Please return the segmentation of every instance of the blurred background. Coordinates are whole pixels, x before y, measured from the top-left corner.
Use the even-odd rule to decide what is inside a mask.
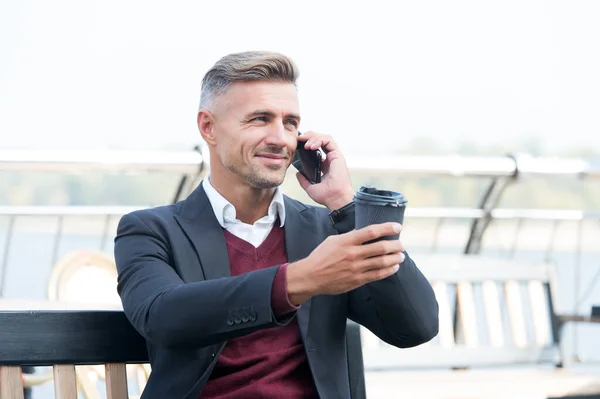
[[[207,171],[202,162],[202,142],[195,123],[202,76],[225,53],[249,50],[277,50],[293,58],[300,68],[299,90],[303,129],[332,134],[346,154],[356,189],[365,184],[403,192],[409,200],[403,238],[417,261],[433,254],[462,260],[467,255],[504,261],[508,267],[523,264],[551,264],[556,271],[559,298],[551,311],[589,317],[592,305],[600,305],[600,122],[600,2],[596,1],[342,1],[279,2],[275,1],[27,1],[7,0],[0,3],[0,299],[40,301],[61,299],[89,301],[91,286],[98,289],[91,300],[118,304],[110,271],[102,285],[96,272],[69,273],[75,280],[60,285],[65,263],[110,268],[115,227],[122,212],[181,200]],[[563,331],[564,358],[575,364],[569,369],[590,376],[580,386],[600,385],[598,325],[570,323]],[[369,388],[374,397],[412,397],[408,383],[373,382]],[[448,281],[449,302],[455,326],[461,306],[456,281]],[[473,282],[473,305],[485,321],[485,291],[479,281]],[[291,172],[283,187],[289,196],[310,202]],[[520,390],[498,392],[489,383],[477,397],[515,397]],[[35,398],[52,397],[43,383],[33,389]],[[413,368],[399,351],[397,367]],[[368,375],[383,373],[369,368],[371,356],[364,352]],[[525,323],[528,338],[535,337],[535,326]],[[524,397],[548,397],[530,390]],[[523,317],[534,320],[535,308]],[[500,294],[501,312],[507,299]],[[523,294],[523,308],[530,308]]]

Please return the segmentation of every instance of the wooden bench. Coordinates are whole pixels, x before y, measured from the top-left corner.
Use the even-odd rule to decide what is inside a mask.
[[[78,390],[75,365],[104,365],[106,377],[106,395],[108,399],[128,399],[128,388],[126,370],[126,364],[142,364],[148,362],[145,340],[135,331],[121,310],[50,310],[18,311],[0,311],[0,399],[23,399],[23,378],[21,366],[53,366],[53,374],[55,397],[62,399],[76,399]],[[362,365],[360,333],[357,324],[349,323],[347,330],[347,344],[349,372],[352,399],[365,399],[364,371]]]
[[[480,371],[506,370],[510,368],[548,365],[555,371],[566,363],[561,337],[564,325],[570,322],[600,322],[600,318],[578,315],[561,315],[556,311],[562,307],[559,296],[559,285],[554,264],[513,261],[477,255],[439,255],[411,254],[419,267],[432,284],[439,304],[439,334],[431,341],[416,348],[398,349],[383,342],[366,329],[361,328],[364,365],[367,376],[387,372],[395,385],[402,386],[402,375],[397,370],[410,371],[413,381],[422,381],[411,374],[413,370],[428,370],[432,379],[448,370],[478,370],[470,375],[481,376]],[[376,382],[377,376],[372,380],[367,377],[367,387]],[[453,373],[462,376],[470,373]],[[562,371],[561,376],[568,374]]]
[[[412,254],[420,268],[432,283],[440,306],[440,332],[431,342],[412,349],[398,349],[387,345],[365,329],[349,322],[347,332],[348,363],[353,399],[365,397],[365,369],[369,386],[386,392],[393,388],[395,393],[410,397],[409,382],[413,382],[415,394],[425,399],[424,388],[457,379],[446,374],[414,374],[414,369],[473,369],[481,367],[547,364],[561,368],[566,362],[561,347],[561,330],[567,322],[600,322],[600,318],[560,315],[556,311],[560,306],[555,265],[544,263],[528,263],[472,255],[466,256],[424,255]],[[22,397],[21,365],[54,366],[55,393],[57,397],[68,399],[76,397],[75,364],[104,364],[106,369],[107,398],[127,398],[126,364],[147,362],[145,342],[130,325],[121,311],[45,311],[0,311],[0,399]],[[466,385],[473,384],[472,380],[463,380],[462,394]],[[580,383],[590,385],[590,378]],[[481,374],[474,374],[474,378],[481,379]]]

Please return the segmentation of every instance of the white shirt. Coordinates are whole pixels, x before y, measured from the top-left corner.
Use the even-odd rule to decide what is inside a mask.
[[[203,180],[202,184],[217,219],[220,225],[231,233],[257,247],[263,242],[271,231],[277,217],[279,217],[281,227],[283,227],[285,220],[285,209],[283,195],[280,187],[277,187],[272,201],[268,209],[268,215],[261,218],[252,225],[244,223],[236,218],[236,209],[232,204],[219,193],[215,189],[210,182],[210,175]]]

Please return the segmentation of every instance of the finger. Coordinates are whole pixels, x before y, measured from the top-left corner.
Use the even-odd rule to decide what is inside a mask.
[[[314,137],[316,138],[309,139],[307,142],[307,148],[312,150],[316,150],[322,148],[320,147],[325,147],[325,145],[326,141],[321,137]]]
[[[306,143],[307,142],[311,139],[313,139],[318,136],[318,133],[311,131],[307,131],[299,135],[298,136],[298,140],[302,141]]]
[[[323,141],[321,138],[317,137],[313,137],[308,139],[305,144],[305,148],[309,150],[313,150],[314,151],[321,148]]]
[[[364,227],[356,230],[348,234],[349,238],[353,244],[358,245],[362,244],[368,241],[374,240],[382,237],[394,235],[399,234],[402,228],[401,224],[393,222],[385,222],[387,223],[376,224]]]
[[[305,190],[307,190],[307,188],[311,186],[310,180],[309,182],[300,172],[296,172],[296,177],[301,187]]]
[[[313,131],[304,132],[300,137],[304,136],[307,139],[306,142],[305,148],[315,150],[321,147],[325,153],[336,151],[339,149],[336,143],[331,136],[319,133]]]
[[[339,150],[337,145],[331,136],[325,135],[320,135],[308,141],[311,149],[323,148],[322,149],[325,154]]]
[[[404,246],[400,240],[381,240],[376,242],[367,244],[361,245],[359,249],[359,256],[366,258],[388,254],[395,253],[399,253],[404,252]]]
[[[376,269],[388,268],[403,263],[405,256],[403,253],[395,253],[391,254],[384,255],[368,258],[364,260],[359,263],[358,270],[365,272]]]
[[[329,158],[324,158],[321,164],[321,168],[324,175],[327,175],[329,171],[330,167],[330,162]]]
[[[298,140],[304,142],[308,141],[312,136],[313,138],[313,134],[310,134],[310,132],[303,132],[305,133],[298,134],[297,137]]]
[[[398,264],[389,267],[377,269],[370,270],[362,274],[361,276],[363,284],[370,282],[375,281],[381,280],[391,276],[398,272],[400,266]]]

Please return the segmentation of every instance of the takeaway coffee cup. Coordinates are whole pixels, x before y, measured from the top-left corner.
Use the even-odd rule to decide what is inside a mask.
[[[402,193],[386,190],[380,190],[372,186],[362,186],[356,193],[354,198],[355,206],[355,228],[359,229],[374,224],[378,224],[388,222],[398,222],[402,225],[407,202],[406,198]],[[380,239],[394,240],[399,238],[399,234],[383,237]]]

